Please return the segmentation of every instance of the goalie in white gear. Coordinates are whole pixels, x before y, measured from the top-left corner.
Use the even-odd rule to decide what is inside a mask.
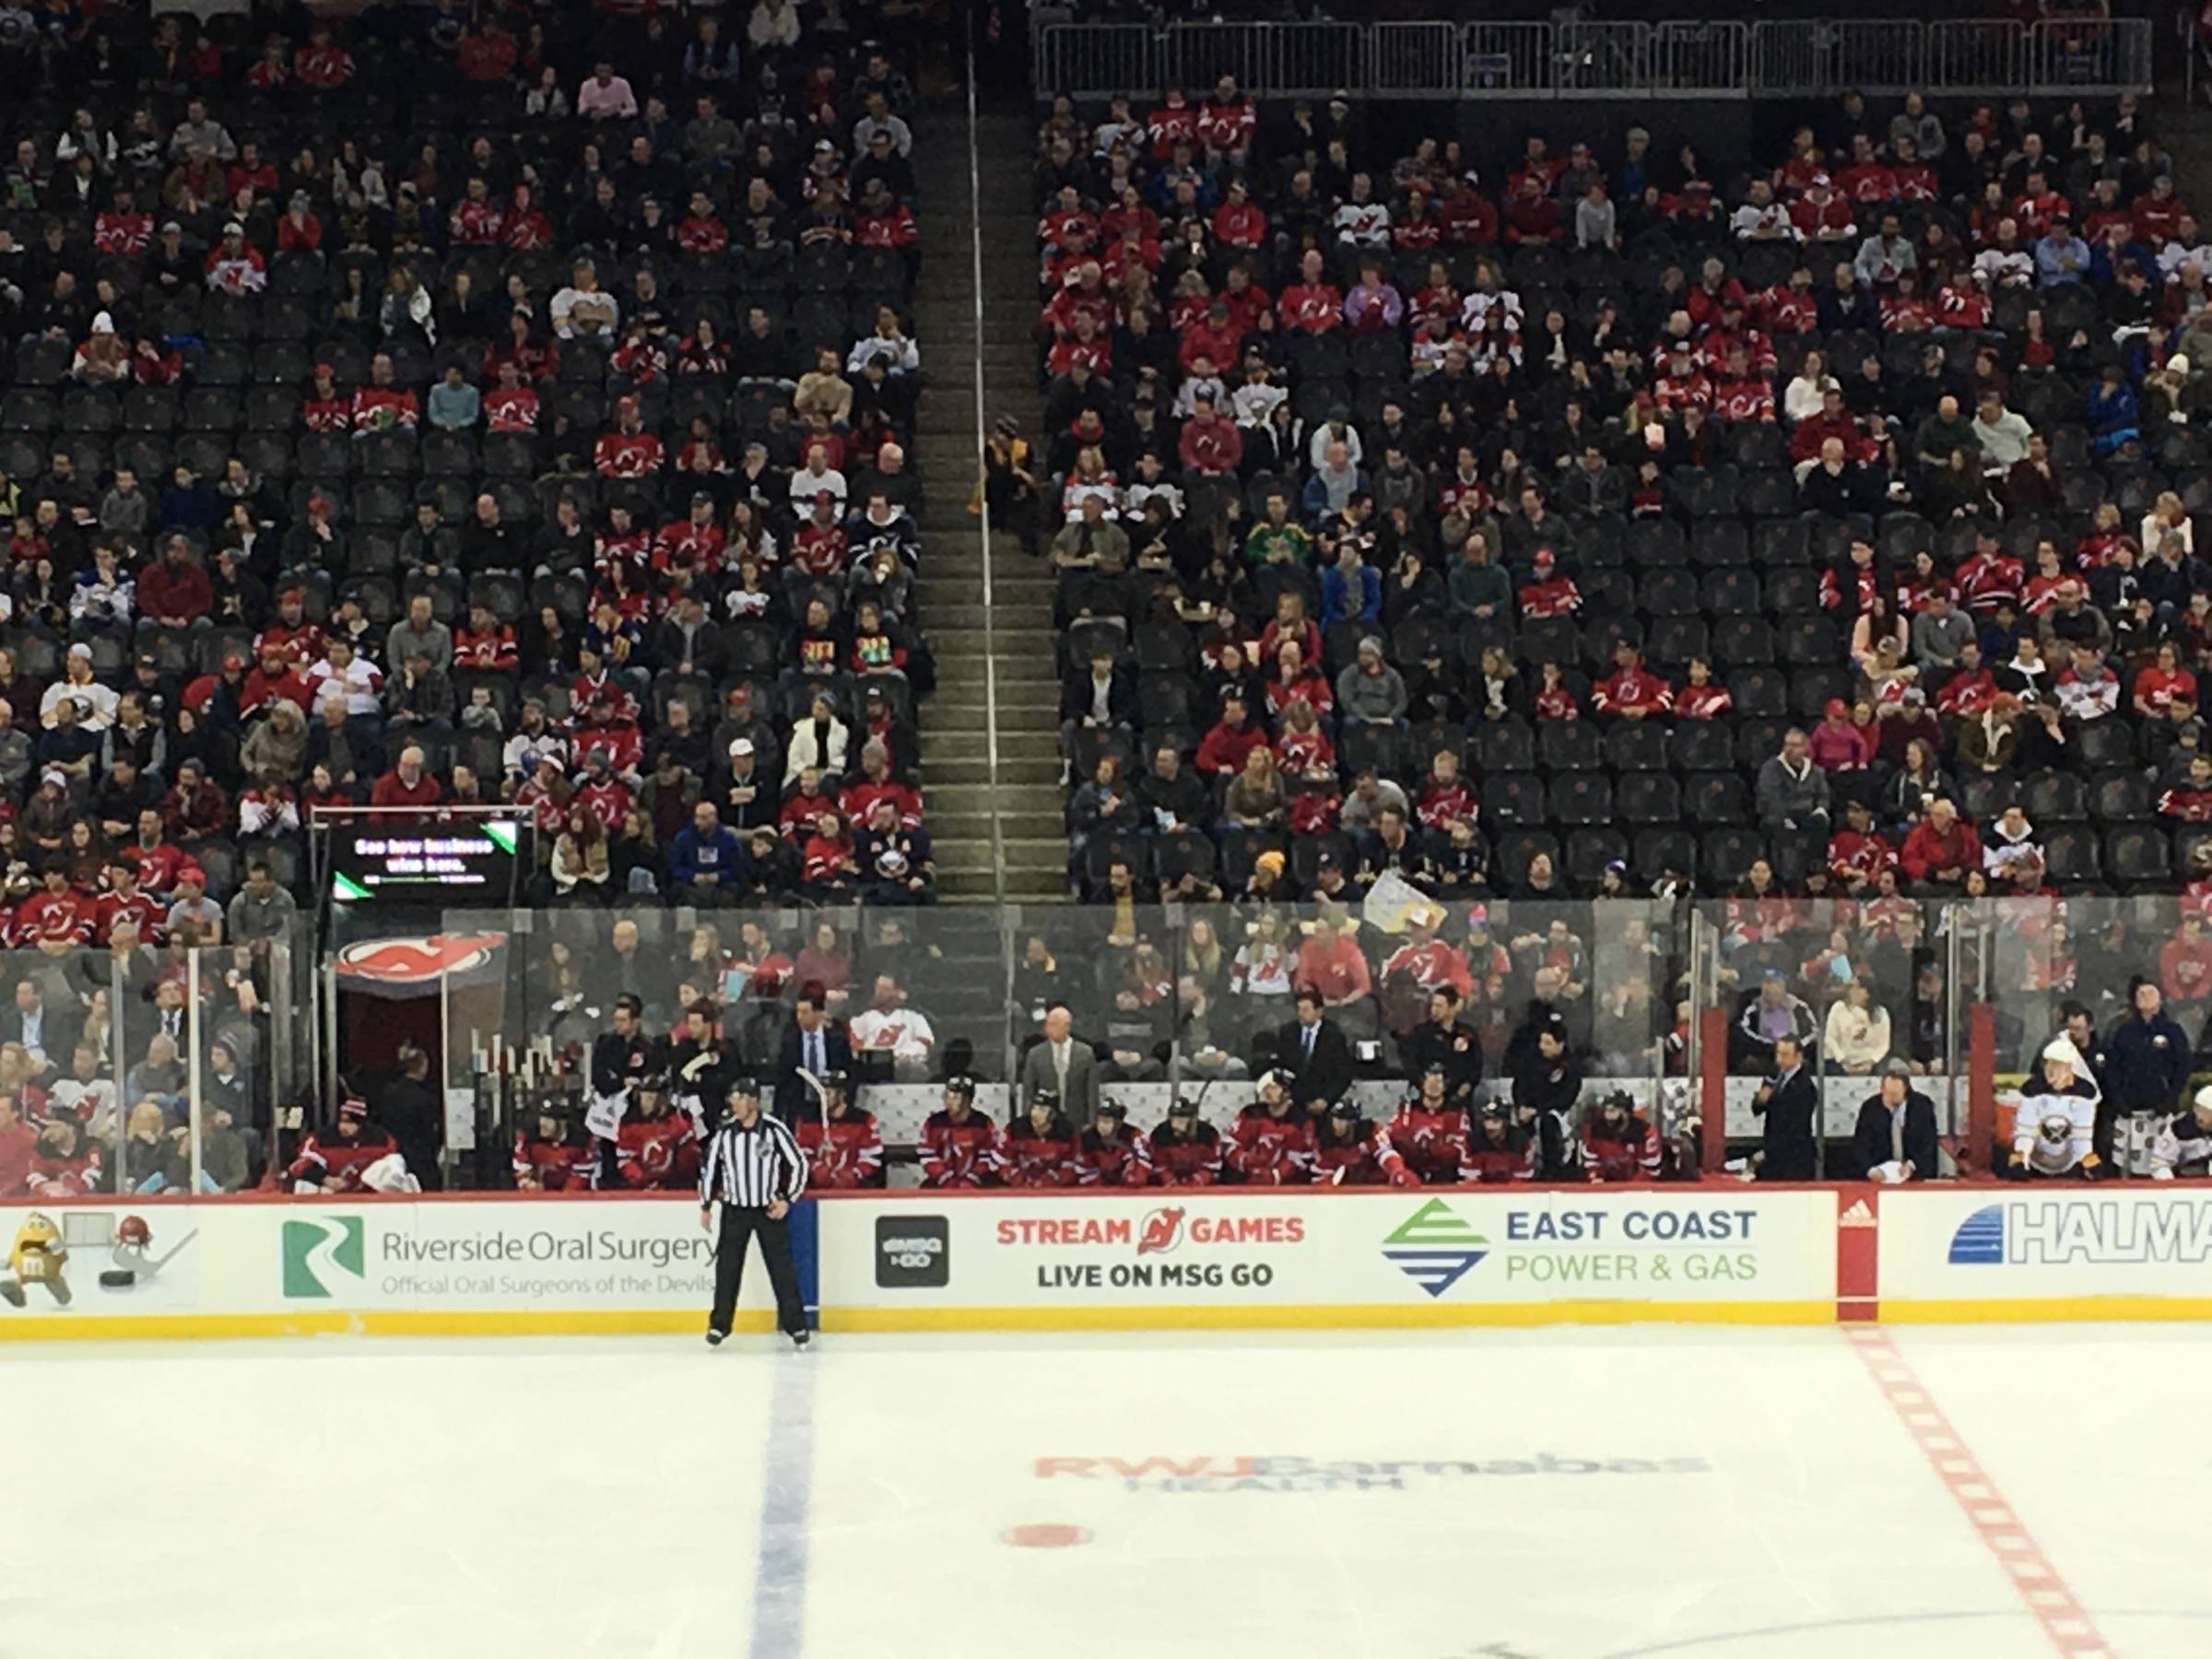
[[[2100,1090],[2088,1065],[2072,1040],[2062,1033],[2047,1043],[2041,1055],[2040,1075],[2026,1081],[2015,1120],[2014,1147],[2005,1173],[2014,1179],[2053,1178],[2075,1174],[2086,1179],[2102,1177],[2106,1165],[2094,1149],[2095,1119]]]
[[[2151,1179],[2171,1180],[2180,1177],[2203,1178],[2212,1173],[2212,1085],[2197,1090],[2191,1107],[2161,1125],[2151,1143]]]

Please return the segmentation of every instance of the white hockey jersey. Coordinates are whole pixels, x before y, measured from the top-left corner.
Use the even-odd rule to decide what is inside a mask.
[[[2046,1045],[2040,1059],[2064,1061],[2072,1072],[2072,1082],[2064,1089],[2052,1087],[2040,1064],[2022,1087],[2014,1120],[2013,1159],[2029,1175],[2049,1177],[2068,1174],[2093,1159],[2093,1135],[2100,1088],[2079,1051],[2062,1033]]]
[[[2054,1176],[2071,1172],[2091,1152],[2095,1100],[2090,1098],[2070,1092],[2064,1094],[2041,1093],[2024,1098],[2016,1120],[2015,1156],[2023,1159],[2031,1175]]]
[[[2212,1127],[2202,1124],[2193,1110],[2184,1110],[2160,1126],[2151,1141],[2149,1171],[2153,1179],[2172,1179],[2178,1176],[2202,1177],[2212,1173]]]

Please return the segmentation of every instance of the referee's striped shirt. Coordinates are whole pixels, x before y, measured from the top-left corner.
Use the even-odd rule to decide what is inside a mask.
[[[729,1206],[761,1208],[779,1199],[795,1203],[804,1193],[808,1172],[806,1159],[789,1126],[763,1111],[749,1128],[726,1116],[710,1138],[700,1170],[700,1195],[702,1207],[716,1199]]]

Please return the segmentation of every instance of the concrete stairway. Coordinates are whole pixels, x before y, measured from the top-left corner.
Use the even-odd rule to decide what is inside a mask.
[[[915,127],[927,264],[914,312],[930,386],[919,414],[915,458],[924,482],[919,604],[938,662],[938,686],[924,712],[922,736],[928,817],[942,894],[949,900],[987,900],[995,894],[993,814],[1001,830],[1007,899],[1048,903],[1065,898],[1065,851],[1059,772],[1051,576],[1006,534],[983,548],[980,519],[967,511],[979,466],[974,365],[973,224],[965,96],[955,90],[925,99]],[[1022,117],[991,115],[979,130],[983,244],[984,424],[1009,412],[1033,435],[1041,414],[1030,325],[1034,311],[1034,213],[1029,199],[1031,137]],[[998,759],[995,790],[989,763],[982,560],[992,558],[994,641],[988,659],[996,675]]]

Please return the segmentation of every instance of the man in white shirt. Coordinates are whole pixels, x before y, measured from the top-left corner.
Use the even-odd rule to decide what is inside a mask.
[[[571,284],[557,291],[550,305],[550,316],[557,335],[563,339],[585,338],[612,341],[619,321],[619,306],[616,299],[599,287],[594,264],[589,259],[579,259],[571,268]]]
[[[805,466],[792,476],[789,488],[790,500],[801,509],[810,508],[821,493],[826,491],[832,497],[835,510],[843,512],[849,494],[848,481],[842,472],[829,465],[827,447],[817,442],[809,447]]]
[[[2036,273],[2032,254],[2019,243],[2018,222],[2009,217],[1999,220],[1994,242],[1976,256],[1972,269],[1993,288],[2024,288],[2032,284]]]
[[[627,78],[617,74],[611,62],[602,60],[594,65],[594,74],[582,84],[574,101],[577,115],[588,120],[611,119],[628,120],[637,115],[639,107],[632,88]]]
[[[1776,199],[1769,180],[1757,177],[1750,182],[1747,200],[1736,208],[1730,218],[1731,231],[1741,241],[1795,241],[1799,234],[1786,205]]]
[[[114,1080],[100,1076],[100,1055],[95,1048],[79,1042],[73,1047],[70,1075],[49,1086],[48,1095],[53,1106],[81,1120],[88,1133],[104,1138],[112,1137],[119,1125],[119,1091]]]
[[[318,700],[324,696],[326,684],[334,688],[327,694],[343,697],[349,716],[374,715],[381,710],[382,669],[358,655],[351,642],[340,637],[327,641],[324,657],[307,667],[306,677],[312,696]]]
[[[881,973],[876,977],[871,1006],[849,1020],[848,1029],[857,1053],[888,1053],[901,1081],[924,1080],[935,1042],[934,1031],[924,1015],[905,1006],[905,994],[893,976]]]
[[[2201,271],[2212,270],[2212,246],[2203,240],[2196,221],[2193,216],[2184,214],[2178,222],[2176,235],[2159,249],[2158,260],[2161,274],[2168,280],[2178,279],[2183,265],[2194,262]]]
[[[1230,406],[1238,425],[1247,429],[1258,429],[1268,425],[1275,406],[1288,398],[1287,389],[1272,383],[1269,370],[1265,359],[1255,352],[1246,356],[1243,382],[1230,396]]]
[[[1983,392],[1971,428],[1981,446],[1984,473],[1994,475],[2008,472],[2012,465],[2026,456],[2032,429],[2024,418],[2006,407],[2001,393],[1993,388]]]
[[[1340,241],[1358,246],[1380,248],[1390,244],[1391,217],[1387,205],[1371,199],[1371,179],[1364,172],[1352,175],[1349,198],[1337,207],[1332,221]]]

